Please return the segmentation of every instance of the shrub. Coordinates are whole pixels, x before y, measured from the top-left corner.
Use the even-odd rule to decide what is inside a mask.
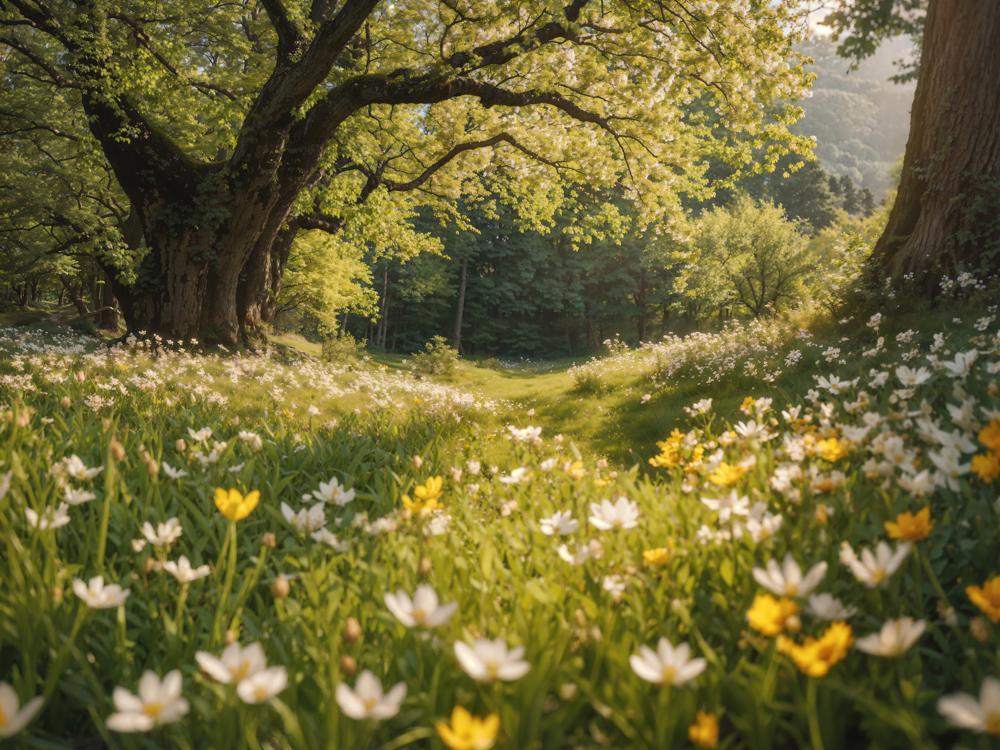
[[[410,358],[410,364],[416,372],[427,375],[449,375],[453,373],[458,363],[458,352],[447,341],[444,337],[439,335],[434,337],[425,344],[424,351],[413,354]]]
[[[600,393],[609,389],[609,385],[601,378],[604,368],[599,360],[590,360],[582,364],[569,368],[568,373],[573,380],[575,389],[583,393]]]
[[[337,362],[357,359],[362,352],[363,348],[359,342],[349,333],[336,333],[325,338],[322,342],[322,351],[321,356],[324,361]]]

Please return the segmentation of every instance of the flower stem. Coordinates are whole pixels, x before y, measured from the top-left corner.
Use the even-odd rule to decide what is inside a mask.
[[[823,750],[823,743],[820,728],[816,703],[816,679],[809,677],[807,685],[807,712],[810,737],[813,750]]]

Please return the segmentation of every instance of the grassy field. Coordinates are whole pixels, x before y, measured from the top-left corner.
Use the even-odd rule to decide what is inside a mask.
[[[1000,473],[1000,337],[995,306],[982,298],[934,315],[830,322],[776,321],[661,342],[587,362],[518,364],[463,361],[446,379],[419,375],[400,357],[322,362],[315,346],[295,337],[278,337],[272,356],[207,352],[167,342],[108,347],[57,325],[0,327],[0,738],[32,748],[555,748],[990,747],[1000,729],[1000,588],[997,477]]]

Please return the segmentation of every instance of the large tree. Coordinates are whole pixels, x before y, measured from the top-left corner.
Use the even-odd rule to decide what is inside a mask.
[[[929,291],[934,291],[942,273],[951,274],[958,270],[994,271],[1000,254],[1000,101],[1000,3],[951,0],[840,0],[840,7],[829,20],[842,35],[841,51],[859,58],[871,53],[881,39],[896,34],[918,35],[921,39],[919,63],[908,68],[908,74],[918,77],[899,187],[886,227],[875,248],[874,257],[882,274],[890,278],[913,277]]]
[[[233,0],[5,0],[0,11],[0,52],[7,61],[6,85],[27,86],[40,101],[56,93],[80,108],[140,226],[146,250],[134,283],[116,285],[130,328],[233,342],[254,328],[270,307],[296,230],[337,231],[355,215],[375,222],[404,215],[407,201],[436,202],[441,210],[463,192],[479,191],[475,178],[497,164],[517,176],[518,190],[536,189],[558,205],[564,193],[557,183],[575,180],[606,188],[622,184],[649,219],[661,219],[677,208],[680,193],[699,191],[706,152],[741,163],[762,152],[771,160],[795,138],[787,132],[798,111],[790,104],[808,80],[791,48],[798,36],[792,3],[736,0],[519,0]]]

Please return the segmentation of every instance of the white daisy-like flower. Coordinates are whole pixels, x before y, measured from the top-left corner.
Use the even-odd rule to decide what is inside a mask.
[[[847,620],[858,612],[855,607],[846,607],[840,600],[828,593],[810,595],[808,602],[807,610],[811,615],[819,619],[827,621]]]
[[[849,568],[857,580],[861,582],[870,588],[882,587],[887,585],[889,579],[898,569],[909,553],[911,548],[910,544],[905,542],[898,545],[894,551],[886,541],[880,541],[876,547],[874,553],[867,547],[862,548],[860,558],[849,544],[845,541],[841,544],[840,553],[841,562]]]
[[[23,730],[31,721],[42,707],[45,699],[41,696],[37,696],[29,700],[22,706],[16,692],[10,684],[0,681],[0,739],[11,737]]]
[[[405,683],[398,683],[390,689],[388,693],[384,693],[380,682],[369,670],[363,670],[359,676],[353,690],[345,683],[340,683],[336,690],[336,700],[343,713],[356,720],[370,719],[381,720],[391,718],[397,714],[406,695],[407,689]]]
[[[894,657],[905,653],[922,636],[927,622],[907,617],[886,621],[879,632],[857,639],[856,646],[859,650],[872,655],[887,657]]]
[[[590,540],[589,542],[577,545],[575,550],[564,544],[560,545],[557,549],[558,556],[568,563],[577,566],[581,565],[592,559],[596,559],[601,556],[603,549],[599,542],[595,540]]]
[[[163,564],[163,570],[169,573],[181,583],[189,583],[202,578],[207,577],[210,573],[210,566],[206,564],[193,568],[186,556],[182,555],[175,561],[168,561]]]
[[[639,515],[638,504],[621,495],[613,503],[609,500],[603,500],[600,504],[590,503],[591,514],[589,518],[590,524],[600,530],[625,529],[632,529],[638,525]]]
[[[182,469],[178,469],[173,467],[163,460],[160,465],[163,472],[171,479],[177,479],[188,476],[188,472]]]
[[[178,540],[184,531],[177,517],[171,517],[166,521],[158,524],[154,527],[150,522],[144,522],[141,528],[141,532],[146,541],[152,545],[158,547],[168,547]]]
[[[469,644],[463,641],[457,641],[454,645],[454,651],[461,668],[473,679],[480,682],[505,681],[512,681],[522,678],[530,669],[529,663],[523,659],[524,646],[509,648],[503,639],[484,639],[480,638]]]
[[[200,669],[209,676],[223,684],[235,684],[262,671],[266,668],[266,659],[262,645],[258,642],[251,643],[245,646],[235,642],[225,648],[219,658],[203,651],[198,651],[195,656],[196,661]]]
[[[753,576],[758,584],[777,596],[798,597],[808,597],[815,589],[824,577],[827,570],[827,562],[821,562],[815,565],[803,576],[802,570],[791,554],[787,554],[781,566],[774,558],[768,561],[765,568],[753,568]]]
[[[129,596],[130,590],[121,588],[119,584],[105,584],[103,576],[98,575],[85,582],[81,579],[75,579],[72,585],[74,593],[92,609],[103,609],[116,607],[124,603]]]
[[[237,693],[244,702],[250,704],[257,704],[266,701],[282,692],[287,686],[288,678],[286,668],[279,666],[275,666],[260,671],[240,681],[237,686]]]
[[[355,499],[356,493],[354,489],[348,489],[342,486],[337,477],[333,476],[328,482],[320,482],[319,489],[312,492],[312,497],[320,501],[342,507],[350,503]]]
[[[58,529],[69,523],[70,519],[68,511],[68,506],[64,501],[56,507],[50,507],[44,510],[40,514],[31,508],[25,508],[25,516],[28,523],[31,527],[44,531]]]
[[[300,532],[307,533],[312,533],[324,527],[326,523],[325,506],[323,502],[319,502],[307,509],[303,509],[297,512],[293,511],[284,501],[281,505],[281,511],[285,519]]]
[[[324,527],[315,531],[311,534],[311,538],[315,541],[324,544],[336,551],[341,553],[346,552],[349,548],[348,543],[339,539],[336,534]]]
[[[981,685],[979,698],[965,693],[951,694],[938,699],[938,711],[948,719],[953,725],[976,732],[1000,736],[1000,680],[993,677],[986,677]]]
[[[630,664],[634,672],[642,679],[652,683],[674,687],[680,686],[694,679],[703,672],[708,663],[702,658],[692,658],[690,646],[684,642],[675,647],[667,638],[661,638],[655,651],[646,645],[640,646],[640,653],[630,656]]]
[[[165,675],[162,680],[154,672],[146,670],[140,679],[137,696],[120,687],[116,687],[112,696],[116,712],[108,717],[106,724],[109,729],[118,732],[146,732],[158,726],[176,721],[188,713],[190,704],[181,696],[182,680],[180,671],[174,670]]]
[[[64,499],[67,504],[73,506],[81,505],[96,499],[96,494],[85,489],[75,488],[68,485],[64,489]]]
[[[431,628],[439,626],[447,622],[452,616],[458,607],[456,602],[441,604],[435,590],[428,584],[421,584],[416,589],[412,598],[402,590],[394,592],[387,592],[384,596],[384,600],[387,607],[396,619],[408,628],[420,627],[425,628]]]
[[[579,528],[579,523],[573,517],[571,512],[567,511],[558,511],[551,516],[540,519],[539,526],[542,533],[548,536],[557,535],[567,535],[576,532]]]

